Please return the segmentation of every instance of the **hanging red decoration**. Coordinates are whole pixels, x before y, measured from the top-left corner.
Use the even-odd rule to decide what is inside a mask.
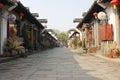
[[[24,16],[24,14],[22,13],[20,13],[19,16]]]
[[[113,0],[109,3],[114,7],[112,8],[116,9],[117,4],[118,6],[119,0]]]
[[[93,15],[96,19],[98,14],[97,12],[94,12]]]
[[[0,8],[4,7],[3,6],[2,2],[1,4],[0,2]]]
[[[36,40],[35,39],[35,38],[32,34],[30,37],[31,42],[32,41]]]
[[[24,15],[23,13],[19,13],[20,18],[21,20]]]

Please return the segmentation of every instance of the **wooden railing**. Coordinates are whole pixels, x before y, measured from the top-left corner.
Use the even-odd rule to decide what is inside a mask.
[[[102,41],[101,44],[101,53],[102,55],[106,55],[109,54],[111,48],[116,47],[116,43],[113,41]]]

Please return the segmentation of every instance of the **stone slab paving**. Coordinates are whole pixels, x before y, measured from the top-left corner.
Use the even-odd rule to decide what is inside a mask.
[[[0,64],[0,80],[120,80],[120,64],[115,64],[105,60],[92,56],[84,54],[82,51],[71,50],[66,48],[54,48],[56,49],[46,50],[48,51],[43,51],[39,53],[31,55],[26,58],[22,58],[5,63]]]

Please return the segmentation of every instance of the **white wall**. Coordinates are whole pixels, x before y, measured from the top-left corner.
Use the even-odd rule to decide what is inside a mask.
[[[113,37],[114,41],[116,41],[119,47],[120,43],[120,30],[119,17],[117,10],[116,8],[116,10],[111,7],[108,7],[106,10],[108,17],[109,15],[109,19],[108,23],[113,25],[113,30],[114,36]]]

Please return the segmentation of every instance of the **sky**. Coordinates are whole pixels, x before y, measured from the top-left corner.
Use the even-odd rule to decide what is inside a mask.
[[[77,24],[72,22],[74,21],[73,20],[76,18],[82,18],[82,14],[83,12],[87,12],[89,8],[90,8],[94,1],[95,0],[20,0],[20,1],[25,7],[29,7],[31,13],[39,13],[39,15],[38,19],[47,19],[48,23],[46,24],[48,29],[57,29],[61,31],[68,31],[69,29],[76,28]]]

